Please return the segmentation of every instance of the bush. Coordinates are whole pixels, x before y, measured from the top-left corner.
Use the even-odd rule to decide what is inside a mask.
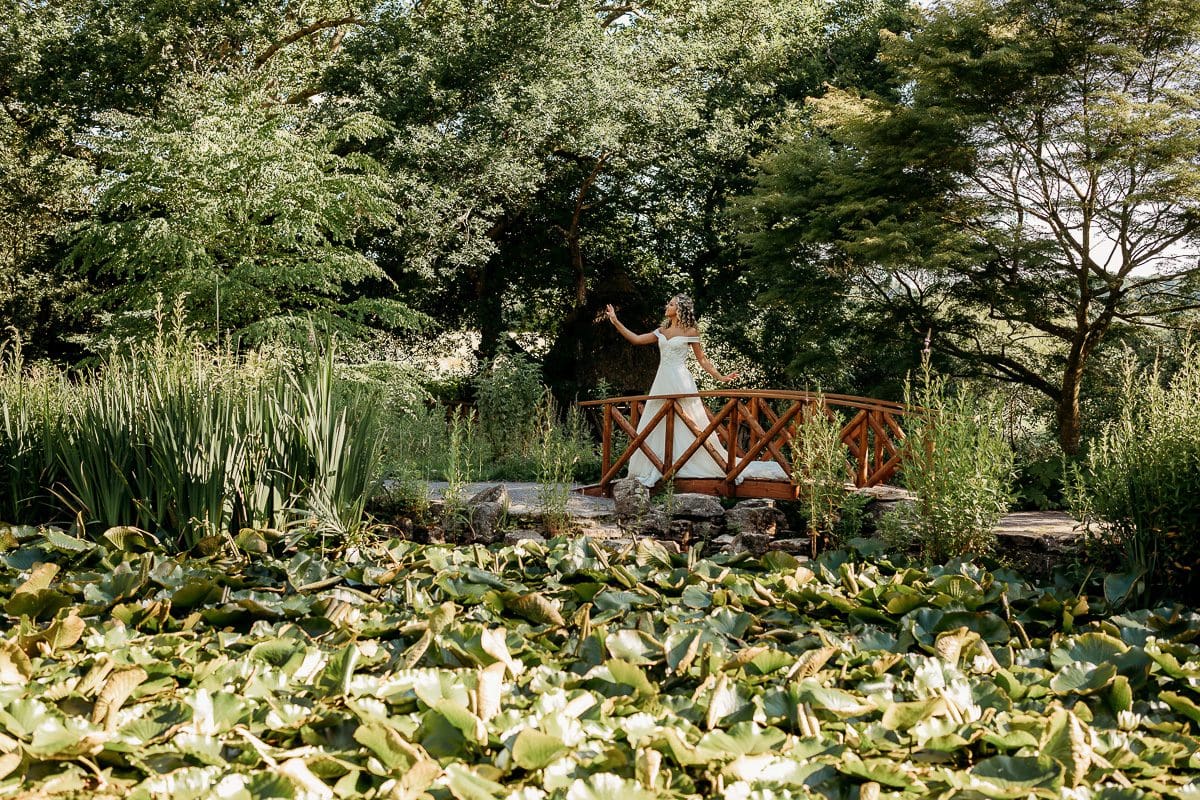
[[[1087,522],[1092,536],[1119,551],[1128,579],[1119,599],[1147,601],[1155,594],[1174,595],[1193,599],[1200,594],[1197,561],[1200,556],[1200,350],[1194,342],[1185,342],[1179,370],[1167,381],[1157,364],[1145,375],[1128,359],[1121,387],[1123,403],[1119,414],[1090,445],[1085,461],[1075,472],[1071,487],[1071,503],[1076,515]]]
[[[820,396],[816,401],[805,405],[798,428],[791,440],[793,477],[797,487],[798,499],[803,509],[812,546],[812,554],[815,558],[819,539],[825,538],[828,544],[838,545],[844,542],[833,542],[843,506],[850,491],[846,484],[849,474],[844,445],[841,440],[842,418],[829,410]]]
[[[536,462],[538,441],[538,406],[544,391],[538,367],[523,356],[502,355],[485,364],[476,378],[477,406],[480,432],[490,450],[489,459],[522,462]]]
[[[902,505],[881,521],[881,533],[894,544],[916,548],[925,559],[940,563],[952,558],[986,555],[995,548],[994,526],[1009,508],[1014,460],[1001,428],[999,406],[995,398],[978,396],[969,392],[951,393],[943,376],[934,376],[926,362],[920,386],[914,391],[911,380],[905,386],[905,404],[919,406],[923,412],[909,415],[900,473],[903,485],[916,495],[914,502]]]

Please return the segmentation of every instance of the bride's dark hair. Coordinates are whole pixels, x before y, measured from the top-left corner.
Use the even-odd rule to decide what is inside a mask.
[[[677,319],[680,324],[683,328],[692,328],[696,326],[696,319],[693,300],[687,294],[678,294],[670,298],[676,303]]]

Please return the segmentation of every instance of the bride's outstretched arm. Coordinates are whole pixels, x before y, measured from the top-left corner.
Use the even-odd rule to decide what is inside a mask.
[[[734,380],[739,376],[739,372],[734,372],[724,375],[719,372],[708,358],[701,343],[697,341],[692,343],[692,348],[698,362],[701,366],[707,372],[716,380],[722,382],[729,382]]]
[[[654,343],[656,339],[653,332],[644,334],[636,334],[631,331],[618,320],[615,311],[611,305],[607,305],[605,312],[606,316],[624,338],[632,343],[641,345]]]

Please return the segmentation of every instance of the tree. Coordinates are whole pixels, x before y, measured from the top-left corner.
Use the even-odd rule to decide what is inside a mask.
[[[912,36],[890,36],[880,57],[896,72],[901,90],[891,96],[835,90],[809,104],[810,117],[764,166],[758,189],[747,205],[756,222],[748,237],[767,275],[782,281],[797,266],[832,273],[911,341],[932,332],[933,347],[998,379],[1031,386],[1053,401],[1063,451],[1077,452],[1082,434],[1081,391],[1090,363],[1106,339],[1122,328],[1170,324],[1172,316],[1200,306],[1200,70],[1200,4],[1190,0],[1050,0],[963,0],[934,8]]]
[[[290,315],[346,326],[412,319],[393,303],[373,300],[388,284],[358,246],[364,227],[391,224],[390,186],[367,160],[349,153],[349,139],[383,131],[360,114],[323,122],[314,119],[320,75],[339,56],[346,34],[366,24],[368,2],[317,0],[299,5],[264,0],[172,2],[132,0],[66,0],[56,3],[0,2],[0,160],[6,168],[0,180],[0,220],[13,235],[0,254],[0,309],[50,355],[78,355],[64,340],[93,342],[111,322],[144,323],[156,290],[191,292],[192,312],[207,331],[214,331],[216,284],[224,286],[223,331],[255,325],[260,333]]]
[[[349,289],[365,281],[384,277],[377,265],[353,245],[361,228],[388,226],[395,212],[386,175],[366,156],[338,154],[347,141],[383,135],[382,123],[363,114],[343,117],[336,128],[319,125],[302,107],[276,103],[253,83],[237,77],[211,77],[199,85],[172,88],[154,117],[111,113],[99,117],[101,127],[86,143],[102,168],[91,188],[96,197],[92,214],[75,228],[71,256],[83,272],[97,279],[92,299],[98,311],[110,310],[107,334],[145,336],[157,295],[186,295],[189,318],[214,338],[227,331],[261,340],[316,321],[326,328],[353,329],[355,323],[381,322],[391,326],[406,320],[406,309],[394,302],[355,295]]]

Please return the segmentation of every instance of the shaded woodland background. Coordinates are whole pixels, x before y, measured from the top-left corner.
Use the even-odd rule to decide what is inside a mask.
[[[81,366],[154,335],[157,308],[180,297],[188,326],[209,343],[308,342],[315,332],[336,334],[359,360],[410,360],[463,332],[478,364],[508,352],[528,355],[561,400],[645,389],[655,354],[630,348],[596,317],[611,302],[633,328],[648,329],[676,290],[694,295],[713,357],[758,386],[811,388],[895,398],[926,346],[943,373],[1006,388],[1014,438],[1025,437],[1030,464],[1053,452],[1077,453],[1119,403],[1111,389],[1123,364],[1162,360],[1168,372],[1200,304],[1195,234],[1200,223],[1200,127],[1196,62],[1200,4],[1165,0],[1081,2],[994,0],[918,6],[896,0],[727,0],[723,2],[487,2],[264,2],[79,0],[51,3],[6,0],[0,33],[0,320],[21,333],[27,358]],[[471,400],[473,383],[429,378],[444,400]]]

